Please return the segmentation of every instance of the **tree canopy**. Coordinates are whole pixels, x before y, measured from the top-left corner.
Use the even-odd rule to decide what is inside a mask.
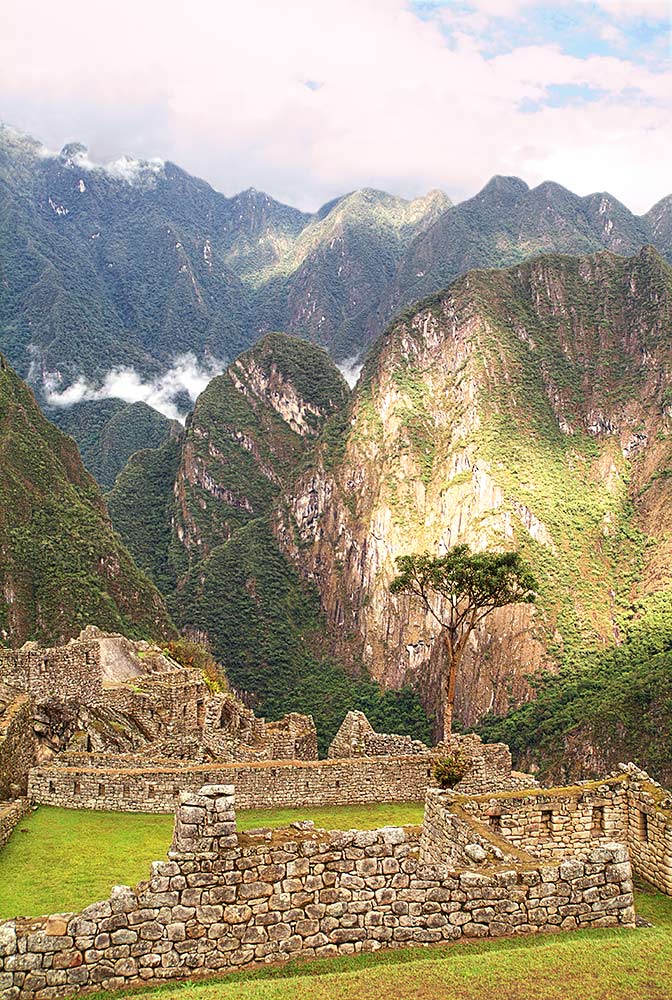
[[[516,551],[472,553],[468,544],[458,544],[441,556],[433,556],[427,553],[399,556],[395,562],[399,571],[389,587],[392,594],[408,594],[420,600],[426,610],[440,625],[446,651],[446,668],[444,672],[444,740],[450,737],[455,689],[455,678],[470,634],[494,609],[517,603],[532,603],[535,599],[536,581],[530,569]],[[436,601],[437,595],[444,600]]]

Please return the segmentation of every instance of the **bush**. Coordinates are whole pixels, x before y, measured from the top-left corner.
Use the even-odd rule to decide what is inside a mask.
[[[200,671],[211,693],[215,693],[228,690],[229,686],[223,669],[217,662],[208,648],[201,643],[183,638],[170,641],[164,648],[164,652],[183,667],[195,669]]]
[[[438,782],[440,787],[444,789],[454,788],[462,779],[466,774],[471,764],[471,759],[462,751],[458,750],[437,761],[434,768],[434,776]]]

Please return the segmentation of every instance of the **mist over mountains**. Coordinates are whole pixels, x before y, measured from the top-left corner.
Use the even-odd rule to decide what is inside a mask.
[[[280,329],[324,346],[354,379],[361,358],[395,313],[473,268],[509,266],[543,251],[585,253],[604,248],[626,255],[651,242],[669,259],[672,254],[672,198],[663,199],[644,216],[636,216],[607,193],[581,198],[550,181],[531,190],[518,178],[494,178],[473,198],[456,206],[439,190],[412,201],[367,188],[337,198],[310,215],[252,189],[228,198],[170,162],[122,158],[104,166],[93,163],[83,145],[69,142],[58,155],[47,151],[38,141],[5,126],[0,127],[0,268],[4,277],[0,297],[0,344],[12,364],[53,405],[116,395],[128,402],[143,401],[171,417],[184,416],[207,380],[266,332]]]
[[[527,554],[541,582],[538,604],[496,614],[469,648],[455,703],[462,724],[482,726],[553,768],[554,746],[562,746],[562,764],[574,777],[590,759],[598,772],[627,752],[667,773],[672,757],[656,737],[668,711],[669,538],[671,410],[672,196],[638,217],[605,192],[581,198],[551,181],[532,189],[516,177],[495,177],[474,197],[456,206],[439,190],[411,201],[366,188],[333,200],[315,213],[304,213],[251,189],[228,198],[169,162],[128,160],[100,166],[75,142],[56,155],[7,127],[0,130],[0,350],[32,388],[46,415],[77,442],[84,464],[107,494],[106,501],[85,474],[72,442],[42,419],[28,391],[6,365],[7,405],[0,413],[0,445],[23,473],[0,503],[0,523],[11,524],[15,496],[25,518],[2,554],[9,568],[0,613],[5,641],[67,636],[88,606],[128,629],[167,632],[175,626],[208,641],[238,687],[272,718],[289,710],[311,711],[326,734],[349,707],[362,706],[381,726],[425,735],[440,719],[437,679],[439,648],[430,623],[388,593],[396,555],[418,550],[438,551],[465,539],[475,547],[515,547]],[[533,695],[545,669],[560,681],[537,705]],[[607,746],[599,720],[609,713],[623,717]],[[628,701],[627,677],[638,676],[638,702]],[[40,546],[42,528],[59,541],[55,548]],[[51,494],[67,499],[63,521]]]

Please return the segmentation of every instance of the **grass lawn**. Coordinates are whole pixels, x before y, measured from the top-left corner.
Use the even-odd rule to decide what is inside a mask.
[[[108,994],[96,994],[91,1000],[135,995],[140,1000],[270,1000],[396,1000],[669,1000],[672,996],[672,899],[642,885],[637,893],[638,913],[654,923],[654,927],[634,930],[597,930],[484,941],[465,941],[427,948],[416,948],[324,960],[303,961],[196,982]]]
[[[147,1000],[276,1000],[454,1000],[670,1000],[672,996],[672,899],[640,884],[636,901],[638,912],[655,926],[631,931],[598,930],[489,941],[465,941],[428,948],[415,948],[274,966],[213,979],[143,989],[139,994]],[[112,883],[133,884],[148,874],[149,861],[164,856],[172,834],[172,816],[94,812],[41,807],[19,824],[6,848],[0,852],[0,918],[72,910],[107,896]],[[423,806],[414,803],[314,810],[250,811],[237,814],[240,829],[285,824],[297,818],[312,818],[321,826],[333,828],[369,827],[420,822]],[[118,998],[131,993],[96,994]]]
[[[0,920],[20,916],[37,916],[53,912],[74,912],[95,901],[107,898],[114,884],[134,884],[148,877],[150,861],[165,858],[172,836],[173,816],[65,809],[42,806],[19,823],[5,848],[0,851]],[[387,825],[417,824],[422,821],[423,805],[418,802],[337,807],[327,809],[263,810],[238,811],[237,816],[238,828],[242,830],[263,826],[284,826],[298,819],[312,818],[318,826],[331,829],[372,828]]]

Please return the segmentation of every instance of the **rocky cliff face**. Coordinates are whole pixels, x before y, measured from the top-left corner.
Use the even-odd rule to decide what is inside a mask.
[[[235,531],[250,521],[268,514],[278,493],[307,450],[306,441],[314,440],[329,416],[345,404],[349,388],[324,350],[284,334],[271,334],[237,359],[224,374],[213,380],[199,398],[187,426],[174,486],[173,558],[183,569],[206,557],[215,547],[229,540]]]
[[[391,687],[411,680],[435,710],[439,646],[433,626],[407,598],[391,598],[388,589],[397,555],[424,550],[438,553],[457,542],[522,549],[541,581],[538,605],[505,609],[488,619],[473,640],[457,690],[457,715],[470,723],[490,708],[499,712],[530,695],[526,676],[562,653],[570,658],[586,648],[619,642],[623,622],[639,594],[670,586],[669,472],[672,443],[670,380],[672,349],[669,339],[672,271],[651,248],[628,260],[606,252],[583,258],[550,256],[501,272],[472,272],[440,294],[408,311],[378,343],[365,368],[339,443],[323,444],[312,468],[301,475],[275,520],[275,535],[300,572],[317,585],[338,649],[359,651],[375,677]]]

